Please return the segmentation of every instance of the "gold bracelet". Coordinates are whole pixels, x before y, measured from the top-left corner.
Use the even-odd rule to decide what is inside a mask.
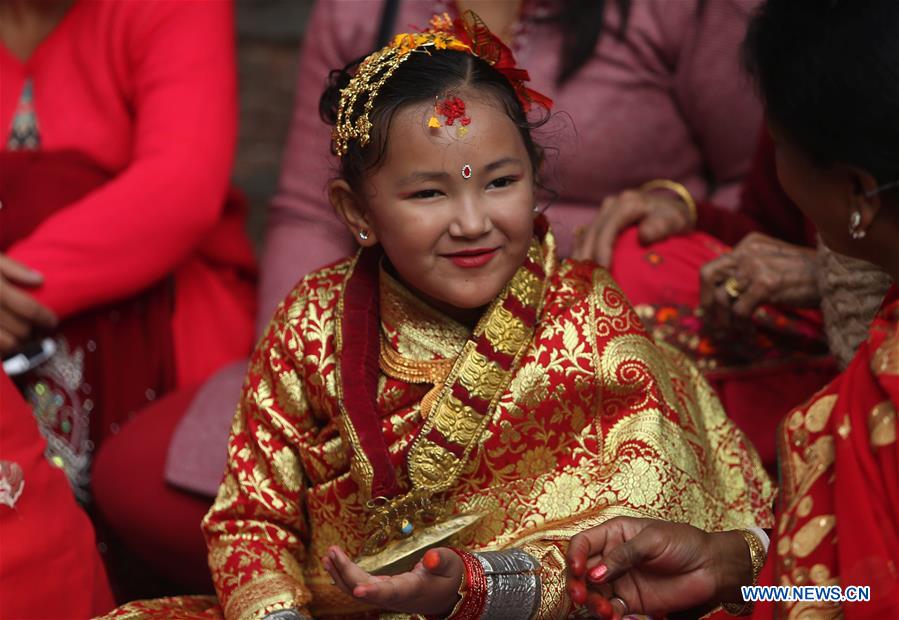
[[[752,569],[752,586],[758,585],[758,579],[767,558],[767,553],[762,543],[757,535],[748,529],[737,530],[743,537],[746,542],[749,549]],[[723,610],[732,616],[742,616],[751,614],[753,606],[752,601],[740,603],[727,603],[722,605]]]
[[[683,184],[675,181],[664,179],[656,179],[643,184],[640,188],[641,191],[666,190],[673,192],[680,198],[687,208],[691,226],[695,226],[698,218],[697,206],[689,191]]]

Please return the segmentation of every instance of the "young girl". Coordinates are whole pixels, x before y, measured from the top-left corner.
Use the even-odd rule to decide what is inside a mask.
[[[341,174],[328,187],[331,202],[362,248],[359,254],[307,276],[282,303],[254,357],[230,438],[228,470],[217,499],[204,524],[221,609],[197,598],[131,604],[119,615],[223,614],[226,618],[376,617],[388,611],[467,618],[565,617],[572,609],[564,590],[564,549],[571,534],[616,515],[653,515],[717,529],[769,526],[772,489],[751,447],[729,422],[701,376],[672,350],[656,347],[607,273],[591,264],[556,260],[553,238],[536,206],[541,151],[532,139],[526,109],[549,102],[523,85],[527,77],[504,47],[470,14],[462,21],[435,20],[430,31],[397,36],[392,44],[366,58],[353,73],[337,72],[322,99],[322,115],[334,124],[334,151],[340,156]]]

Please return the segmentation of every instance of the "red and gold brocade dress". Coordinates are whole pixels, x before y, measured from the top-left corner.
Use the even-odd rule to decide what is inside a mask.
[[[567,617],[573,609],[564,592],[564,550],[571,535],[616,515],[650,516],[688,522],[709,530],[772,525],[773,488],[751,446],[727,418],[699,372],[672,348],[656,346],[607,272],[589,263],[557,262],[552,235],[545,231],[533,242],[527,259],[472,331],[421,302],[390,274],[369,251],[308,275],[283,302],[255,353],[231,434],[227,474],[205,523],[210,563],[221,607],[209,598],[193,597],[132,603],[114,612],[113,617],[223,617],[244,620],[291,608],[316,617],[380,617],[380,613],[345,596],[333,585],[320,560],[330,545],[340,545],[353,557],[372,539],[367,503],[392,485],[402,494],[416,486],[450,487],[433,495],[433,503],[445,508],[444,520],[463,514],[482,515],[479,521],[459,533],[448,543],[472,551],[521,547],[541,564],[542,593],[537,618]],[[367,405],[377,414],[369,419],[358,412]]]
[[[768,561],[759,582],[765,585],[806,586],[869,586],[871,601],[836,603],[804,601],[757,605],[753,618],[880,619],[899,617],[899,448],[896,433],[896,410],[899,405],[899,289],[892,287],[870,329],[868,341],[862,343],[847,369],[806,403],[792,411],[782,423],[779,450],[782,486],[776,525]]]

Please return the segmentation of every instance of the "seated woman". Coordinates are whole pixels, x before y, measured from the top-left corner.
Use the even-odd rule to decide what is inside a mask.
[[[198,383],[223,364],[249,351],[252,340],[254,256],[243,231],[242,202],[226,195],[235,139],[236,100],[232,10],[227,2],[201,3],[91,2],[83,0],[19,1],[0,2],[0,74],[0,118],[8,132],[0,156],[0,349],[3,358],[27,348],[31,340],[49,335],[56,340],[56,354],[46,363],[16,378],[48,442],[48,456],[67,473],[80,493],[86,489],[92,452],[140,407],[170,389]]]
[[[367,57],[352,74],[337,70],[321,102],[322,113],[333,125],[334,150],[341,158],[341,175],[328,185],[332,206],[363,249],[356,255],[310,274],[285,298],[255,353],[230,438],[227,474],[204,525],[218,598],[181,598],[128,604],[111,617],[224,617],[228,618],[375,617],[392,612],[490,618],[515,606],[521,617],[558,617],[571,610],[564,592],[564,540],[582,527],[622,514],[673,518],[711,529],[768,526],[772,488],[752,448],[728,420],[698,372],[673,349],[656,346],[608,274],[594,265],[557,259],[554,240],[536,202],[541,151],[532,139],[526,109],[548,100],[527,88],[509,50],[471,14],[455,22],[435,18],[429,32],[398,35],[393,43]]]
[[[0,371],[0,526],[0,538],[3,548],[0,554],[0,598],[3,618],[86,618],[109,611],[114,605],[103,564],[97,549],[90,520],[73,498],[66,476],[43,457],[45,444],[34,423],[32,412],[6,374]]]
[[[791,586],[869,586],[870,601],[796,600],[756,606],[757,618],[899,618],[899,447],[896,440],[896,409],[899,403],[899,256],[899,129],[894,117],[899,97],[899,5],[891,0],[819,3],[814,0],[769,0],[752,24],[746,46],[750,66],[762,91],[777,152],[777,171],[787,193],[818,228],[823,242],[832,250],[873,263],[891,275],[894,283],[857,354],[845,371],[807,402],[789,413],[781,426],[779,450],[782,476],[776,528],[768,555],[759,543],[728,532],[705,533],[685,525],[652,520],[617,518],[574,538],[569,548],[570,590],[602,617],[635,613],[663,614],[689,608],[709,608],[721,602],[743,607],[741,586],[757,583]]]

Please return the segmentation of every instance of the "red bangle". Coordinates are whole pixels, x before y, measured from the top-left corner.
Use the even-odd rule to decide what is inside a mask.
[[[487,597],[487,578],[482,565],[473,554],[454,548],[449,548],[457,554],[463,562],[465,571],[460,591],[461,599],[447,620],[479,620],[485,608]]]

